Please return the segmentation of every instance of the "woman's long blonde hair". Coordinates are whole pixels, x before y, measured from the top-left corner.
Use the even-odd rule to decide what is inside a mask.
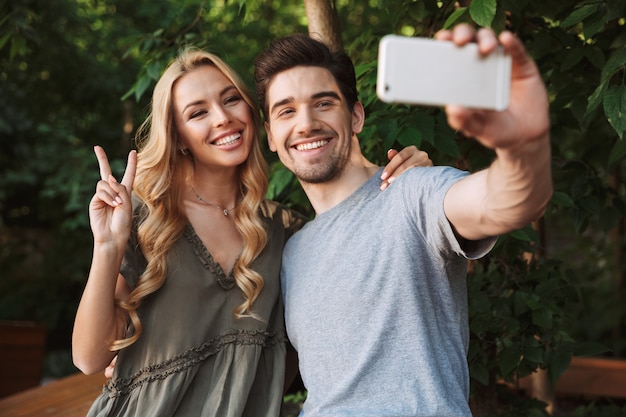
[[[111,349],[118,350],[135,342],[143,332],[137,311],[143,299],[158,290],[164,283],[167,270],[166,260],[173,243],[182,236],[188,220],[185,215],[182,202],[187,180],[193,174],[193,160],[190,154],[184,155],[178,151],[180,144],[172,113],[172,88],[183,75],[208,64],[218,69],[232,82],[248,105],[253,119],[254,137],[250,153],[245,162],[238,167],[241,200],[234,217],[235,226],[243,238],[243,249],[232,270],[236,284],[243,293],[245,301],[234,310],[235,317],[254,316],[251,307],[263,288],[263,277],[249,266],[264,248],[267,241],[267,234],[259,215],[259,206],[266,193],[268,181],[267,166],[259,145],[260,117],[258,109],[248,89],[235,71],[214,54],[195,49],[187,49],[171,62],[155,86],[152,99],[151,113],[137,131],[138,162],[134,191],[145,204],[145,213],[138,226],[138,239],[140,247],[147,261],[147,266],[127,300],[118,304],[122,312],[127,312],[132,330],[123,338],[113,342]]]

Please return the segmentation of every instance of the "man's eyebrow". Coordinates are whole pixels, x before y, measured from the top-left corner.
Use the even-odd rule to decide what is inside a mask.
[[[270,114],[278,107],[279,107],[294,101],[294,97],[291,96],[278,101],[271,106],[270,110]]]
[[[329,91],[325,91],[319,92],[313,95],[312,97],[313,99],[317,99],[327,97],[333,98],[338,100],[342,100],[339,94],[334,91],[330,90]]]
[[[310,98],[314,100],[327,97],[342,101],[341,100],[341,96],[335,91],[330,90],[328,91],[323,91],[313,94]],[[270,115],[276,108],[295,101],[294,97],[290,96],[273,104],[270,109]]]

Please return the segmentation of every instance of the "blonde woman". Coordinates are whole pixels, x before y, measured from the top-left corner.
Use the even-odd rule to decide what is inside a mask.
[[[267,169],[259,144],[259,114],[247,90],[237,74],[214,54],[189,49],[169,65],[154,89],[151,114],[138,133],[138,152],[131,151],[122,182],[115,181],[103,148],[95,147],[101,175],[89,208],[94,244],[92,267],[77,313],[73,335],[73,356],[76,366],[86,374],[101,372],[118,355],[113,376],[87,415],[92,416],[279,416],[284,386],[286,342],[279,277],[281,253],[285,242],[305,221],[299,214],[264,198],[267,188]],[[401,171],[411,163],[430,164],[428,158],[413,148],[396,157],[390,167]]]

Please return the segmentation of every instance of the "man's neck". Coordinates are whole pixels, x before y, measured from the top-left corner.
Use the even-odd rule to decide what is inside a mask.
[[[317,215],[329,210],[347,198],[359,188],[379,170],[379,167],[365,159],[361,154],[348,163],[340,175],[336,178],[330,181],[323,183],[308,183],[300,182],[307,196]]]

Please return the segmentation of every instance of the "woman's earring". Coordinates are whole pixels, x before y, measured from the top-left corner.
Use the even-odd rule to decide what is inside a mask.
[[[180,150],[181,154],[184,155],[188,155],[189,151],[188,153],[188,149],[181,147]]]

